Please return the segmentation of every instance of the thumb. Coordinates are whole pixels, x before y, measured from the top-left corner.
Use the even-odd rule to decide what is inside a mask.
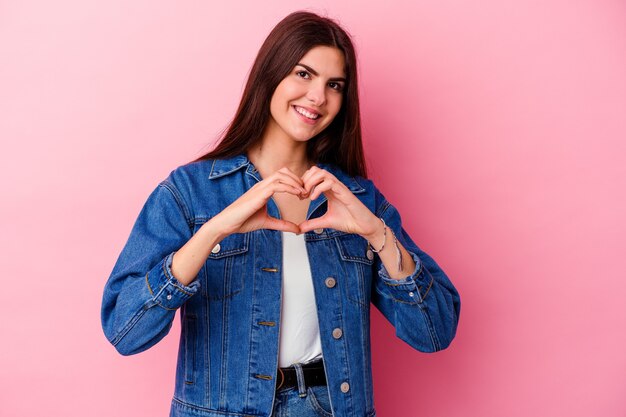
[[[270,217],[264,224],[264,228],[269,229],[282,231],[295,233],[297,234],[301,233],[300,229],[298,225],[292,222],[284,220],[274,218]]]
[[[310,231],[314,229],[318,229],[328,227],[324,218],[320,217],[321,218],[316,218],[307,220],[301,223],[300,222],[299,229],[300,227],[300,232],[303,233]]]

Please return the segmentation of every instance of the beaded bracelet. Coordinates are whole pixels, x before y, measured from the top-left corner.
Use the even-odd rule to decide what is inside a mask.
[[[399,248],[397,240],[395,234],[391,228],[388,229],[391,231],[393,237],[397,255],[398,261],[398,271],[402,273],[403,269],[402,254]],[[380,219],[383,224],[384,236],[384,240],[381,248],[377,250],[373,247],[368,240],[368,246],[373,252],[377,253],[383,250],[385,246],[386,240],[386,233],[387,227],[385,222],[382,216]]]

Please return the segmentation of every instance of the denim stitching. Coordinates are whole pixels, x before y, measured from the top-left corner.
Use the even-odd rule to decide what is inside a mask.
[[[424,301],[434,282],[434,277],[431,276],[431,279],[428,288],[427,288],[425,293],[421,296],[422,300],[422,302]]]
[[[296,372],[296,376],[298,392],[299,397],[305,397],[307,393],[306,391],[306,387],[304,379],[304,375],[302,367],[302,364],[298,363],[294,363],[294,368]]]
[[[211,368],[210,343],[204,343],[205,347],[205,358],[206,362],[205,371],[206,391],[205,396],[206,400],[205,404],[211,404]],[[210,321],[210,302],[207,296],[205,299],[205,322],[207,325],[205,326],[207,337],[206,335],[207,340],[211,340],[211,325],[209,325]],[[205,275],[206,278],[206,272]]]
[[[439,351],[440,349],[440,345],[435,331],[431,322],[429,313],[423,309],[421,308],[419,309],[426,323],[428,331],[433,347],[434,351]]]
[[[205,412],[209,412],[219,414],[226,416],[235,416],[239,417],[242,415],[239,413],[232,412],[227,412],[219,410],[209,409],[211,408],[202,407],[185,402],[174,396],[172,400],[173,403],[177,403],[178,406],[182,408],[183,407],[188,408],[195,411]],[[244,416],[249,417],[258,416],[245,413]]]
[[[197,331],[196,316],[188,315],[184,321],[185,330],[186,330],[184,342],[185,343],[184,350],[184,371],[185,375],[184,379],[184,383],[188,385],[193,385],[195,381],[194,377],[195,373],[195,355],[196,347]],[[193,330],[190,326],[194,326]]]
[[[341,257],[344,261],[345,260],[357,262],[364,263],[368,265],[372,265],[374,263],[374,259],[370,260],[365,256],[353,256],[348,254],[345,248],[351,246],[342,242],[341,237],[338,236],[334,238]],[[365,244],[363,248],[365,251]],[[347,235],[342,235],[345,236]]]
[[[225,298],[222,302],[222,321],[223,325],[221,337],[221,343],[222,351],[220,356],[221,358],[220,381],[219,408],[226,408],[226,403],[227,381],[228,371],[227,367],[229,346],[228,341],[229,328],[228,313],[229,300]],[[230,280],[225,269],[225,274],[224,291],[226,291],[226,282]],[[227,268],[226,264],[225,268]]]
[[[164,287],[168,284],[172,285],[180,291],[189,296],[195,295],[194,294],[183,289],[178,283],[178,282],[175,277],[171,274],[169,272],[166,265],[166,259],[163,261],[162,266],[163,274],[168,278],[168,282]]]
[[[377,211],[376,216],[379,217],[384,217],[384,215],[391,204],[385,199],[384,199],[383,203],[380,205]]]
[[[330,413],[323,409],[319,403],[315,394],[311,387],[307,387],[307,392],[309,400],[310,405],[319,413],[320,413],[325,416],[332,417],[333,415],[334,414]],[[328,389],[327,385],[325,388]]]
[[[188,209],[184,202],[184,200],[175,186],[175,185],[167,180],[163,180],[159,185],[166,189],[170,191],[183,215],[184,218],[191,232],[193,232],[193,221],[191,220],[191,216]]]
[[[146,283],[151,295],[154,297],[154,293],[152,289],[151,288],[148,278],[148,274],[150,273],[146,273],[145,277]]]
[[[150,307],[145,303],[140,310],[135,313],[127,323],[117,334],[117,335],[111,342],[113,346],[117,346],[126,335],[134,326],[137,322],[145,313]]]

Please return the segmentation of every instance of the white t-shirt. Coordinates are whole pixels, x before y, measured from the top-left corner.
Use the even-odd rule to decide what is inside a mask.
[[[289,232],[282,232],[283,250],[283,277],[280,330],[279,367],[287,367],[297,362],[305,363],[322,356],[319,328],[315,298],[308,256],[306,249],[304,234],[299,235]]]

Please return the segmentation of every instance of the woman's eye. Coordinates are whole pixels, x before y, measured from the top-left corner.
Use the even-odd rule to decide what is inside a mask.
[[[309,75],[307,71],[299,70],[301,71],[297,71],[296,74],[297,75],[302,78],[307,78]]]
[[[342,84],[334,82],[329,83],[329,85],[332,89],[339,91],[342,91],[343,88]]]

